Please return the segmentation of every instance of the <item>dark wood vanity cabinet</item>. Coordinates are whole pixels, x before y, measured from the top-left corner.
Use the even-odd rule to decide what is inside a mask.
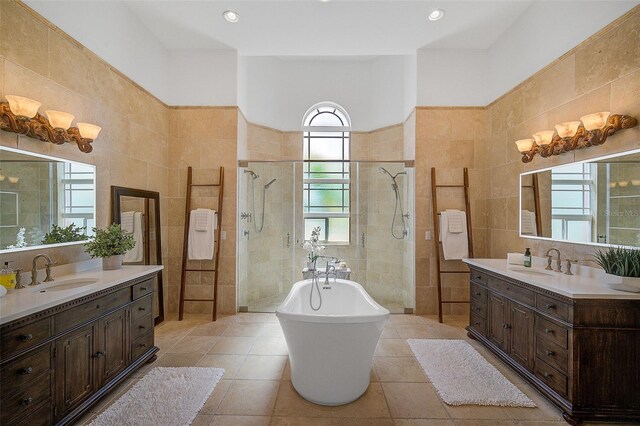
[[[112,388],[146,362],[154,358],[158,349],[154,346],[153,333],[154,322],[152,310],[153,275],[114,286],[99,292],[0,326],[0,340],[2,344],[0,363],[1,378],[0,403],[0,423],[4,425],[25,424],[68,424],[85,412]]]
[[[471,271],[469,336],[483,343],[561,409],[567,422],[576,424],[588,419],[613,419],[640,420],[640,300],[606,299],[572,299],[508,277],[472,266]]]

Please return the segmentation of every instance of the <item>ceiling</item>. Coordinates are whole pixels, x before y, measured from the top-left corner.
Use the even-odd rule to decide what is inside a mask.
[[[167,49],[237,49],[240,55],[257,56],[342,56],[415,54],[415,50],[425,47],[445,48],[486,49],[531,5],[532,1],[517,0],[505,1],[468,1],[340,0],[325,1],[313,0],[264,0],[208,1],[166,0],[162,1],[125,1],[127,6]],[[230,8],[240,15],[239,23],[232,24],[223,20],[222,13]],[[445,17],[435,23],[426,18],[437,7],[445,10]]]

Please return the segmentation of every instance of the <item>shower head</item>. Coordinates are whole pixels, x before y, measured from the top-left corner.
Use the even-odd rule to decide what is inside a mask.
[[[273,179],[268,183],[264,186],[264,190],[269,189],[269,188],[276,180],[276,178]]]
[[[244,173],[250,173],[252,177],[254,180],[258,178],[260,176],[256,174],[256,173],[251,170],[244,170]]]

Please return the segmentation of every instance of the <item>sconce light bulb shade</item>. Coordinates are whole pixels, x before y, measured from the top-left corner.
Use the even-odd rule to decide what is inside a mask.
[[[581,121],[569,121],[571,122],[566,122],[556,125],[555,127],[559,136],[562,138],[569,137],[573,137],[577,132],[580,125],[582,124]]]
[[[580,118],[586,130],[589,131],[601,129],[605,126],[609,117],[611,113],[607,111],[605,112],[600,112],[587,115],[583,116]]]
[[[546,130],[544,131],[538,132],[533,135],[533,137],[535,141],[539,146],[548,145],[552,142],[553,136],[555,134],[555,130]]]
[[[11,184],[15,184],[18,183],[19,179],[18,177],[10,176],[8,179]]]
[[[47,110],[45,112],[47,116],[52,127],[59,129],[67,130],[71,125],[72,122],[75,117],[71,114],[61,111]]]
[[[95,140],[100,132],[102,127],[88,123],[82,123],[78,122],[77,124],[80,134],[82,138]]]
[[[620,187],[626,187],[628,186],[630,182],[628,181],[619,181],[618,183]]]
[[[20,116],[28,118],[32,118],[36,116],[38,110],[42,103],[25,97],[13,95],[7,95],[5,96],[8,101],[10,109],[15,116]]]
[[[522,153],[530,151],[533,145],[534,141],[533,139],[522,139],[515,142],[520,153],[521,152]]]
[[[640,186],[640,179],[632,179],[631,182],[632,185],[635,186]]]

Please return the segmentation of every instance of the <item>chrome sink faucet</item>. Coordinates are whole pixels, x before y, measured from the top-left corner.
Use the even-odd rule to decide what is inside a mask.
[[[49,282],[54,281],[51,275],[51,266],[57,264],[52,261],[50,257],[45,254],[37,254],[32,261],[31,280],[30,286],[34,286],[40,284],[37,278],[38,273],[37,268],[37,262],[39,258],[45,258],[45,266],[46,276],[44,282]]]
[[[560,273],[562,272],[561,255],[559,249],[552,247],[547,251],[546,255],[548,259],[548,261],[547,265],[545,269],[548,270],[552,270],[552,255],[548,254],[554,251],[557,253],[557,267],[555,271]]]

